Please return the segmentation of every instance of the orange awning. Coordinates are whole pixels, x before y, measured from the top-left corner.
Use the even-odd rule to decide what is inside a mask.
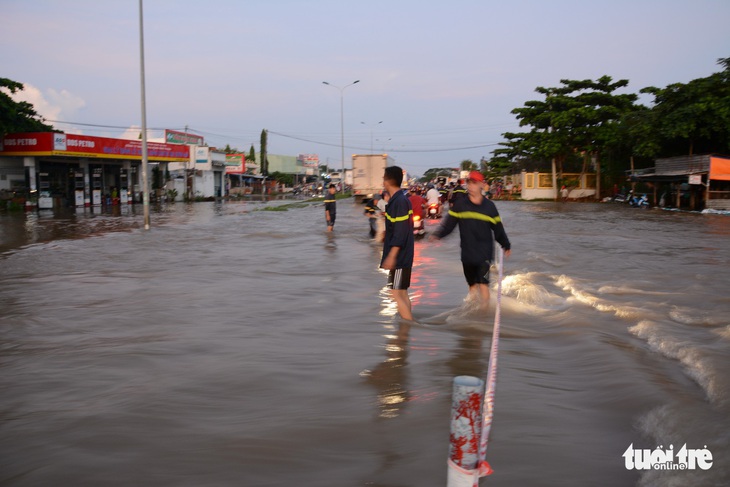
[[[709,180],[721,180],[730,181],[730,159],[726,159],[717,157],[711,157],[710,162]]]

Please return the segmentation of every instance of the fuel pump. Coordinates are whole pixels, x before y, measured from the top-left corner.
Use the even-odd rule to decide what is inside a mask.
[[[41,172],[38,176],[39,184],[39,188],[38,209],[53,209],[53,200],[50,189],[50,176],[48,172]]]
[[[120,176],[120,183],[119,198],[121,204],[128,204],[128,175],[126,171],[122,169]]]
[[[74,194],[75,208],[84,207],[84,176],[83,172],[75,171],[74,174]]]
[[[102,203],[102,168],[94,168],[92,175],[92,205],[96,206],[100,206]]]

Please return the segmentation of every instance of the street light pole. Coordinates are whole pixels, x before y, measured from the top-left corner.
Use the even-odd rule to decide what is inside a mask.
[[[340,92],[340,101],[341,123],[341,177],[342,193],[346,192],[345,191],[345,178],[344,159],[345,161],[344,152],[344,89],[357,83],[361,80],[357,80],[342,87],[337,86],[330,83],[326,81],[323,81],[323,84],[337,88]]]
[[[143,7],[143,0],[139,0],[140,58],[141,97],[141,112],[142,134],[142,175],[143,197],[143,208],[144,230],[150,230],[150,214],[149,203],[150,197],[149,193],[148,172],[148,153],[147,134],[146,111],[145,79],[144,60]]]
[[[370,126],[364,122],[361,122],[361,124],[365,125],[370,128],[370,135],[371,135],[370,139],[371,139],[370,149],[371,155],[373,152],[373,133],[374,127],[378,125],[383,123],[383,121],[380,121],[375,124],[372,125],[374,126]]]

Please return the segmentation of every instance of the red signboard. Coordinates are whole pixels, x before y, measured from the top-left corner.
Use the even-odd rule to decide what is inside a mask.
[[[0,156],[58,156],[137,160],[142,160],[142,141],[49,132],[10,134],[4,137],[0,145]],[[188,145],[147,142],[148,160],[156,162],[188,161],[190,157]]]
[[[226,173],[233,174],[241,174],[245,173],[245,154],[241,153],[234,154],[226,154]]]

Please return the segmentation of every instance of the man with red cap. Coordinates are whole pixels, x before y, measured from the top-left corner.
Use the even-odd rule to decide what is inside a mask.
[[[481,297],[481,308],[487,308],[489,300],[489,273],[494,252],[494,239],[505,249],[505,256],[509,256],[511,252],[511,245],[504,228],[498,212],[493,202],[483,196],[484,184],[484,177],[479,171],[471,171],[467,180],[467,196],[457,199],[449,210],[447,217],[442,224],[430,238],[430,240],[440,239],[451,233],[458,224],[461,241],[461,258],[465,277],[468,284],[470,297]]]

